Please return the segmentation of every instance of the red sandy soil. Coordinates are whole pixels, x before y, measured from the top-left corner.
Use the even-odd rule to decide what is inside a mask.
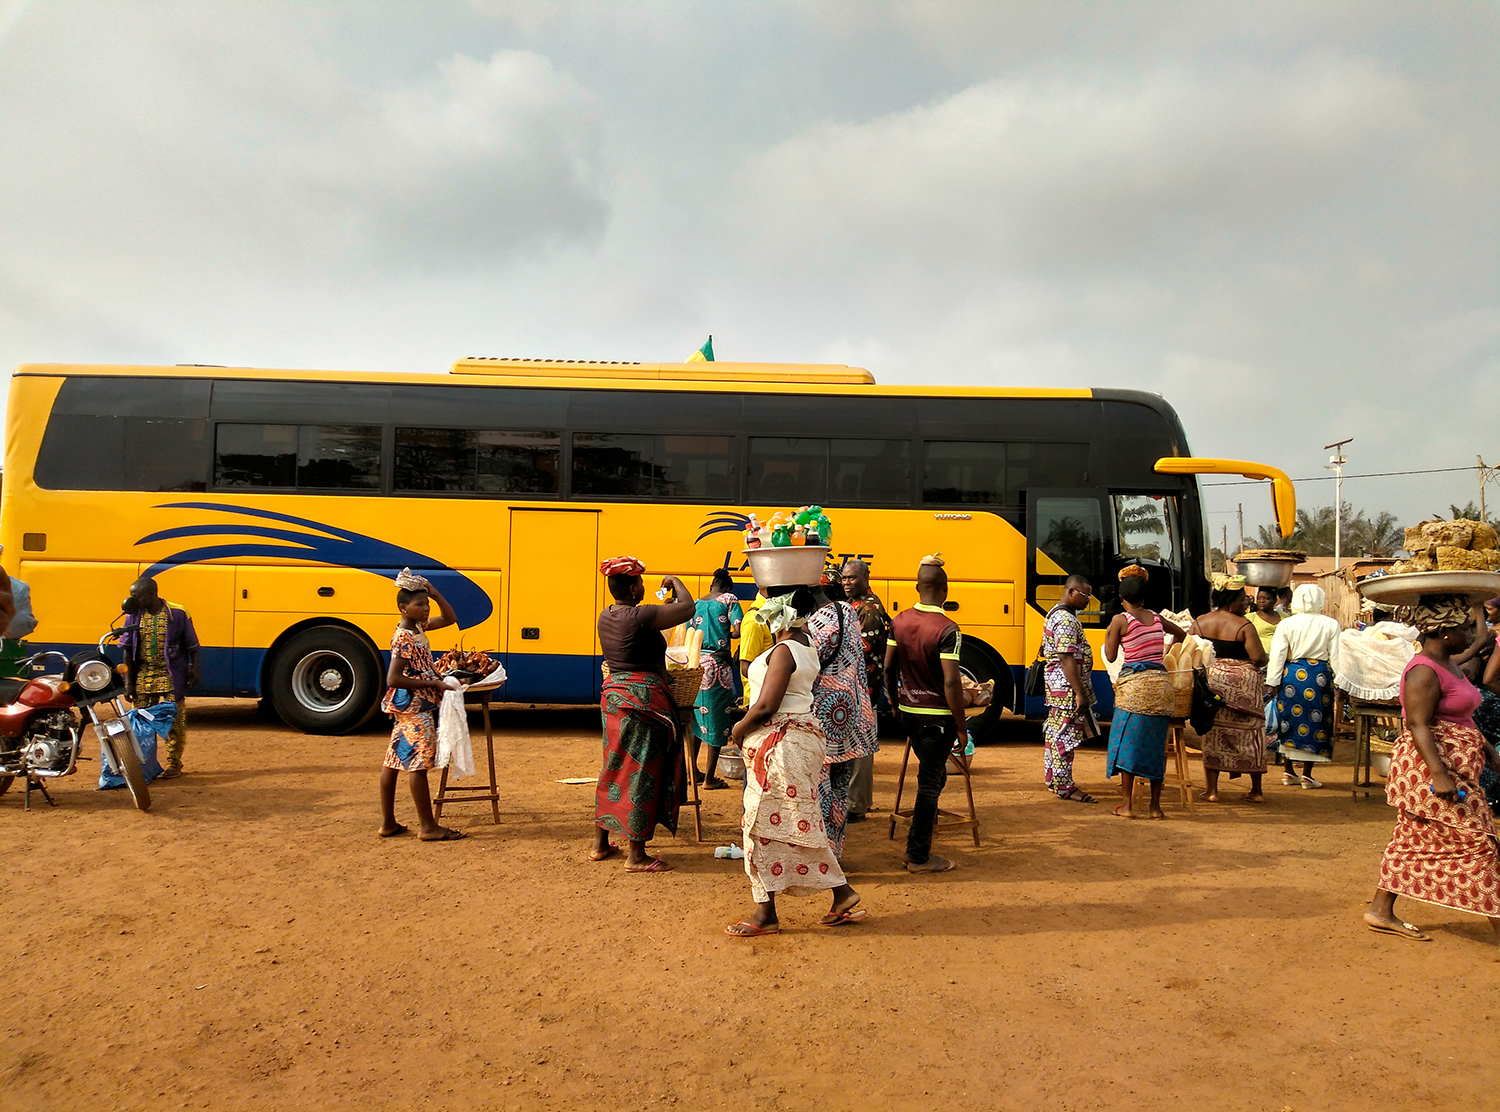
[[[497,712],[502,822],[472,804],[447,812],[471,837],[452,844],[377,838],[376,775],[387,737],[378,723],[350,738],[303,737],[237,703],[193,704],[186,778],[153,786],[153,811],[137,813],[124,792],[92,792],[97,763],[55,788],[59,806],[23,813],[17,788],[0,800],[6,867],[0,875],[0,957],[11,981],[0,1021],[0,1109],[526,1108],[1263,1109],[1492,1108],[1500,968],[1483,919],[1401,901],[1397,911],[1436,935],[1427,945],[1373,935],[1360,922],[1392,820],[1381,796],[1350,800],[1347,763],[1327,772],[1322,792],[1267,785],[1269,803],[1181,806],[1168,789],[1168,822],[1116,820],[1099,748],[1079,754],[1079,781],[1107,801],[1092,807],[1058,801],[1040,788],[1041,756],[1033,738],[980,749],[975,780],[983,843],[941,834],[937,848],[960,864],[945,876],[907,876],[883,811],[851,829],[845,864],[871,915],[863,925],[817,927],[826,900],[783,900],[780,937],[730,940],[723,928],[750,909],[743,865],[711,856],[737,835],[736,791],[706,793],[704,842],[662,834],[654,846],[677,866],[669,875],[626,875],[620,861],[588,862],[592,788],[554,782],[598,770],[596,712]],[[877,807],[890,808],[902,749],[889,742],[877,761]],[[397,814],[412,818],[403,783]]]

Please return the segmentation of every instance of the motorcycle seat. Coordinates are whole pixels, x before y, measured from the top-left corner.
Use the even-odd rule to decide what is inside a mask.
[[[29,680],[22,679],[0,677],[0,705],[7,705],[17,702],[21,691]]]

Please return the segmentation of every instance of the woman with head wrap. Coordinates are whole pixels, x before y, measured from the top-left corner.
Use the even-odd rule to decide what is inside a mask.
[[[723,789],[729,785],[715,775],[720,750],[730,735],[729,708],[738,700],[740,683],[732,652],[732,640],[740,634],[743,613],[728,570],[721,567],[713,575],[710,597],[698,600],[688,628],[701,630],[704,637],[700,659],[704,669],[700,689],[694,705],[695,765],[697,742],[706,743],[708,750],[704,774],[704,786],[708,789]]]
[[[679,808],[686,796],[684,765],[677,748],[677,709],[668,686],[665,664],[666,641],[661,632],[691,618],[695,604],[684,583],[675,576],[664,576],[661,587],[672,592],[673,601],[660,605],[639,605],[646,594],[642,578],[645,566],[632,557],[619,557],[600,564],[614,602],[602,612],[598,621],[599,642],[610,673],[602,688],[603,760],[596,791],[595,843],[590,858],[600,862],[619,851],[608,839],[611,832],[624,835],[628,842],[627,872],[662,872],[671,869],[663,858],[647,856],[645,847],[659,823],[675,834]]]
[[[1125,610],[1114,617],[1106,631],[1103,653],[1109,663],[1122,656],[1106,761],[1106,778],[1121,773],[1122,801],[1113,812],[1119,817],[1133,818],[1133,782],[1138,775],[1150,783],[1150,818],[1164,818],[1159,801],[1165,770],[1165,745],[1171,717],[1157,712],[1170,706],[1174,691],[1162,665],[1166,634],[1183,641],[1184,630],[1143,606],[1150,572],[1134,564],[1119,572],[1119,598]]]
[[[834,581],[823,585],[814,592],[815,603],[821,603],[808,620],[807,633],[821,665],[813,687],[814,710],[825,733],[827,773],[819,783],[819,797],[828,837],[836,856],[841,857],[845,841],[851,785],[859,759],[878,752],[878,726],[867,677],[859,614],[846,599],[841,585]]]
[[[1276,628],[1265,684],[1274,690],[1280,726],[1280,753],[1284,760],[1283,785],[1313,789],[1323,785],[1311,776],[1312,763],[1332,760],[1334,679],[1339,667],[1339,636],[1342,630],[1338,621],[1322,613],[1326,596],[1320,587],[1303,583],[1294,590],[1291,615],[1280,622]],[[1303,761],[1303,770],[1299,780],[1292,761]]]
[[[1388,803],[1399,810],[1394,832],[1383,856],[1378,887],[1363,919],[1375,931],[1418,941],[1430,940],[1421,930],[1395,917],[1394,902],[1400,896],[1487,916],[1500,943],[1500,857],[1492,817],[1478,782],[1482,769],[1500,767],[1496,751],[1475,726],[1472,716],[1480,701],[1479,693],[1453,664],[1452,657],[1466,648],[1474,634],[1469,605],[1463,596],[1425,596],[1401,618],[1418,627],[1420,648],[1402,675],[1401,698],[1405,729],[1394,744],[1386,788]]]
[[[771,596],[753,617],[774,637],[774,644],[752,662],[750,671],[758,694],[754,704],[734,727],[731,735],[744,751],[747,766],[742,825],[745,862],[756,910],[726,930],[734,938],[780,933],[775,900],[777,894],[808,895],[820,890],[832,890],[832,905],[821,923],[832,926],[858,921],[865,914],[856,908],[860,896],[848,885],[828,838],[819,801],[819,783],[825,776],[826,737],[813,708],[813,685],[821,667],[804,628],[815,604],[807,587],[798,587],[787,593],[766,592]]]
[[[1216,658],[1207,675],[1210,688],[1224,700],[1202,745],[1206,784],[1203,800],[1216,803],[1219,775],[1226,771],[1233,777],[1249,773],[1252,789],[1244,796],[1248,802],[1263,802],[1262,781],[1267,764],[1264,707],[1264,680],[1260,670],[1268,660],[1255,626],[1244,617],[1248,604],[1244,576],[1215,575],[1210,599],[1213,609],[1195,622],[1197,631],[1212,642]]]

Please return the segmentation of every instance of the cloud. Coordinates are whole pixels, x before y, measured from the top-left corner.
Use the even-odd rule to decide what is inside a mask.
[[[1196,256],[1213,247],[1198,236],[1234,234],[1274,220],[1285,221],[1356,189],[1364,174],[1423,126],[1420,97],[1409,81],[1367,60],[1318,55],[1281,68],[1243,66],[1230,74],[1161,69],[1110,85],[1055,79],[1008,78],[985,81],[937,103],[858,123],[827,122],[779,144],[749,162],[740,198],[750,222],[772,233],[756,244],[763,258],[783,253],[833,271],[867,266],[941,272],[1017,267],[1044,271],[1136,267],[1147,253]]]
[[[273,5],[249,10],[137,9],[130,20],[118,8],[60,13],[50,35],[37,35],[8,83],[10,111],[0,111],[0,140],[12,161],[35,170],[0,181],[0,216],[11,251],[46,253],[65,242],[72,260],[212,272],[204,257],[216,255],[270,274],[350,277],[370,268],[460,269],[505,264],[524,251],[598,239],[609,215],[601,179],[599,106],[575,80],[536,52],[502,49],[481,60],[459,54],[432,61],[426,71],[389,83],[357,80],[333,64],[292,11]],[[34,79],[51,71],[68,73],[67,82]]]

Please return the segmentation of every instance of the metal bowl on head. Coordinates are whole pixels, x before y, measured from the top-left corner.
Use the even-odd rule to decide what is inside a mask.
[[[1305,554],[1289,550],[1245,550],[1232,558],[1238,573],[1244,576],[1247,586],[1254,587],[1282,588],[1291,585],[1294,568],[1306,560]]]
[[[755,583],[762,591],[771,587],[794,585],[814,585],[821,582],[823,569],[830,550],[827,546],[800,546],[764,547],[744,550]]]
[[[1424,595],[1463,595],[1473,604],[1500,595],[1500,573],[1484,571],[1437,571],[1378,576],[1365,579],[1356,584],[1357,590],[1373,603],[1384,608],[1405,605],[1416,605]]]

